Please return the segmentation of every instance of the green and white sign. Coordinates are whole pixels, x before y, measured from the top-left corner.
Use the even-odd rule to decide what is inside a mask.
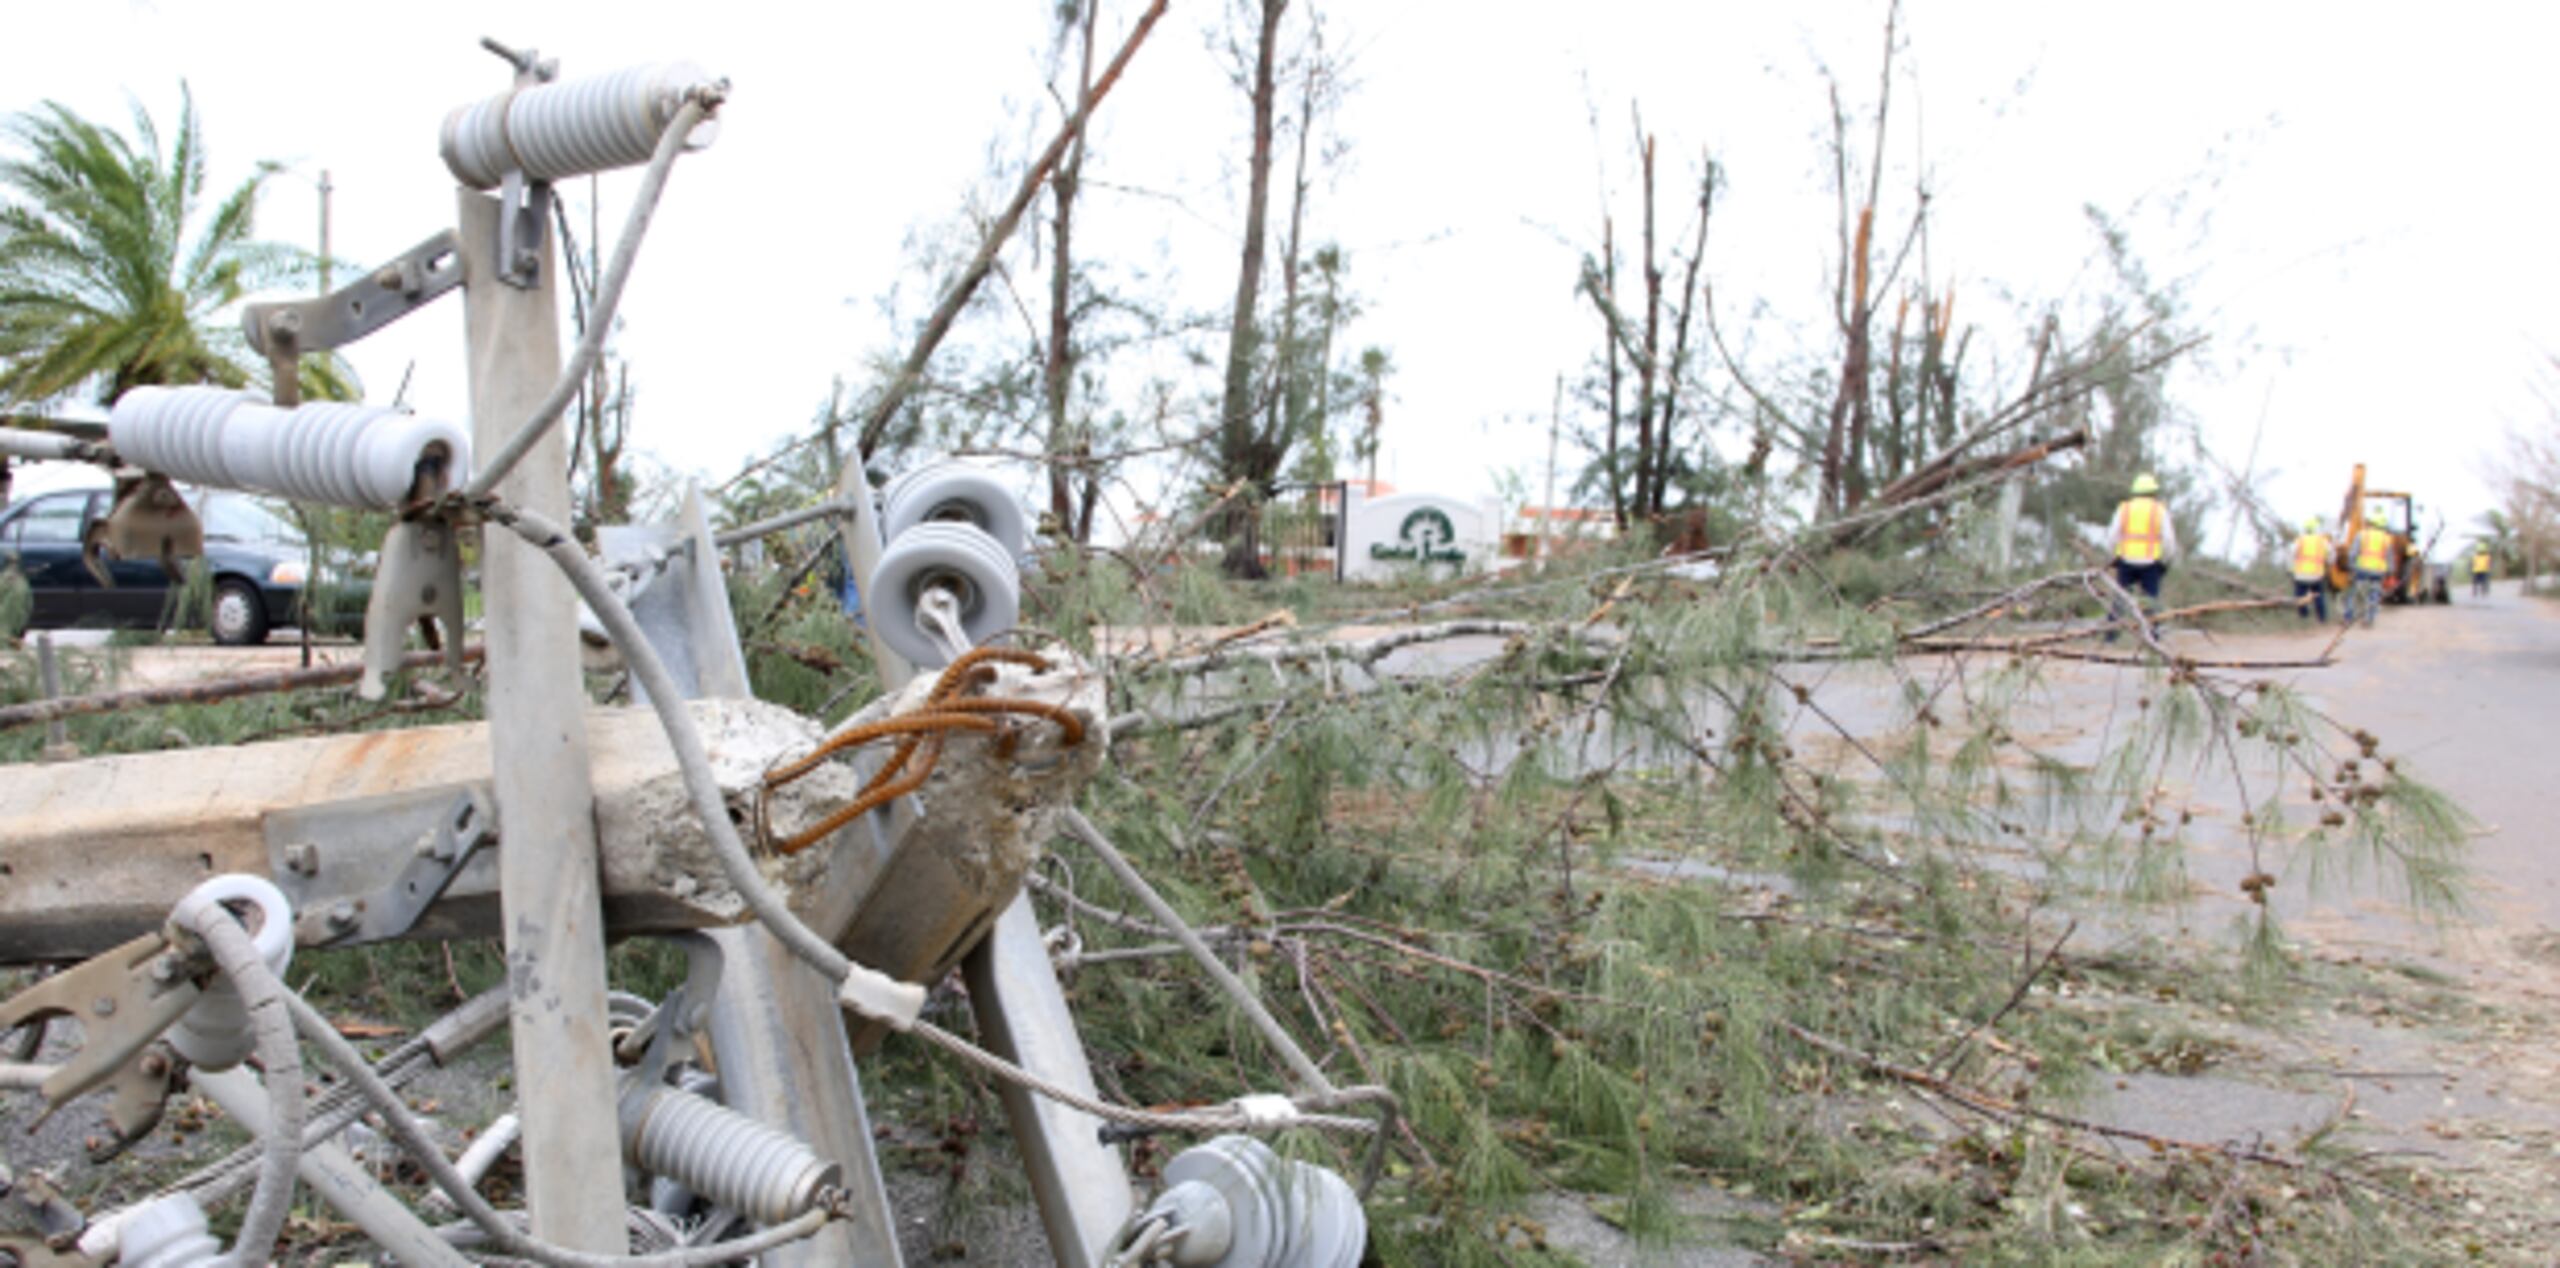
[[[1349,500],[1344,522],[1343,565],[1349,579],[1390,580],[1422,569],[1438,573],[1465,571],[1491,558],[1495,550],[1494,520],[1483,508],[1452,498],[1427,494],[1404,494],[1372,499],[1354,495]]]
[[[1436,507],[1422,505],[1403,517],[1394,542],[1373,542],[1368,549],[1372,559],[1424,562],[1465,563],[1467,553],[1456,545],[1457,534],[1449,517]]]

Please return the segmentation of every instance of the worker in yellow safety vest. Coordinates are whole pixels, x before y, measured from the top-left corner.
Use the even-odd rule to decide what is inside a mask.
[[[2472,592],[2475,598],[2487,598],[2494,570],[2494,561],[2489,545],[2484,542],[2476,544],[2471,566]]]
[[[2391,534],[2379,525],[2368,522],[2355,539],[2352,560],[2353,583],[2342,613],[2343,622],[2352,626],[2360,613],[2365,626],[2372,627],[2378,617],[2383,581],[2390,568]]]
[[[2302,535],[2293,542],[2291,572],[2295,602],[2304,619],[2326,624],[2326,602],[2332,541],[2321,529],[2317,517],[2304,520]]]
[[[2111,526],[2114,545],[2113,566],[2118,584],[2129,593],[2138,593],[2151,601],[2157,601],[2170,556],[2177,551],[2174,525],[2159,496],[2160,486],[2155,476],[2146,472],[2133,479],[2129,497],[2117,506]],[[2110,630],[2106,639],[2113,642],[2117,635]]]

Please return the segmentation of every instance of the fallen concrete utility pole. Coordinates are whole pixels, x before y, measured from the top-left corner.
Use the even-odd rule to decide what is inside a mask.
[[[58,960],[93,954],[160,925],[174,900],[208,875],[258,873],[322,899],[312,916],[325,922],[340,893],[370,920],[383,855],[413,853],[417,829],[401,839],[385,810],[394,804],[455,798],[489,780],[491,727],[475,723],[0,768],[0,961]],[[650,711],[625,707],[586,713],[607,926],[616,934],[710,927],[738,922],[746,909],[723,878],[684,796],[675,757]],[[732,804],[752,805],[763,770],[809,749],[822,735],[817,725],[779,706],[749,701],[704,701],[693,708]],[[407,936],[485,936],[499,932],[496,857],[503,849],[472,855]],[[861,891],[877,864],[867,839],[855,850],[847,833],[767,871],[795,899],[849,906],[842,889]],[[850,768],[831,765],[763,800],[761,814],[775,830],[798,830],[853,798],[858,782]],[[496,840],[524,839],[499,812]],[[350,873],[339,887],[332,865]]]

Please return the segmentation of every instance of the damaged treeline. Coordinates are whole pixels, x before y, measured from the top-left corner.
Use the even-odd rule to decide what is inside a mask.
[[[2199,1044],[2106,1004],[2173,984],[2186,994],[2303,989],[2265,894],[2338,873],[2383,881],[2421,912],[2458,905],[2463,818],[2370,735],[2322,714],[2275,675],[2326,659],[2198,661],[2163,629],[2252,604],[2201,604],[2138,624],[2102,573],[2068,572],[1989,588],[1938,552],[1922,585],[1874,599],[1842,574],[1876,561],[1826,553],[1842,531],[1831,525],[1699,565],[1600,555],[1526,581],[1236,587],[1205,566],[1136,570],[1122,554],[1052,552],[1026,599],[1025,641],[1059,636],[1110,658],[1114,756],[1086,808],[1251,981],[1337,1081],[1389,1083],[1404,1097],[1406,1120],[1370,1209],[1388,1263],[1538,1262],[1537,1194],[1562,1193],[1648,1238],[1692,1235],[1696,1195],[1715,1187],[1751,1195],[1732,1237],[1831,1254],[1871,1247],[2040,1259],[2098,1243],[2121,1255],[2247,1250],[2280,1212],[2295,1251],[2375,1252],[2434,1231],[2385,1169],[2336,1150],[2160,1138],[2071,1108],[2104,1072],[2150,1066],[2188,1072]],[[1034,886],[1105,1093],[1131,1104],[1199,1103],[1286,1084],[1281,1066],[1099,866],[1061,841]],[[757,694],[835,722],[875,694],[858,631],[836,606],[823,527],[813,525],[739,561],[731,594]],[[69,719],[75,748],[123,751],[468,717],[477,702],[467,682],[361,707],[339,688],[130,708]],[[892,1043],[869,1074],[892,1168],[925,1156],[969,1179],[974,1125],[994,1119],[993,1092],[944,1062]],[[2145,904],[2190,901],[2198,836],[2216,830],[2247,852],[2241,953],[2202,958],[2124,938]],[[2117,707],[2106,731],[2064,741],[2036,724],[2064,672],[2112,674]],[[72,663],[71,694],[111,687],[113,651]],[[12,758],[38,757],[43,726],[0,730]],[[10,698],[36,694],[24,653],[10,659]],[[1142,1173],[1181,1142],[1133,1141]],[[599,664],[592,693],[615,700],[620,675]]]
[[[1875,1248],[2042,1259],[2105,1238],[2112,1254],[2239,1251],[2273,1234],[2257,1215],[2281,1204],[2290,1246],[2369,1250],[2427,1230],[2385,1171],[2344,1155],[2166,1139],[2074,1115],[2069,1102],[2105,1068],[2186,1062],[2193,1045],[2085,1001],[2164,980],[2225,982],[2233,997],[2295,973],[2269,909],[2256,903],[2246,954],[2185,963],[2174,949],[2086,951],[2071,940],[2077,914],[2181,900],[2197,809],[2236,784],[2255,897],[2278,875],[2379,872],[2422,910],[2458,903],[2461,816],[2357,733],[2247,667],[2201,667],[2129,620],[2117,647],[2096,643],[2104,579],[2066,573],[1960,609],[1890,615],[1841,601],[1818,562],[1777,550],[1699,582],[1643,562],[1403,605],[1394,633],[1360,635],[1345,612],[1291,615],[1227,641],[1100,634],[1115,663],[1114,759],[1088,809],[1249,978],[1337,1079],[1394,1085],[1408,1114],[1393,1173],[1371,1204],[1387,1263],[1539,1262],[1533,1194],[1562,1190],[1644,1238],[1698,1232],[1682,1213],[1706,1187],[1758,1195],[1733,1235],[1831,1254]],[[1105,1089],[1140,1104],[1213,1101],[1237,1085],[1281,1086],[1284,1071],[1102,869],[1062,842],[1034,886]],[[2140,702],[2090,753],[2051,751],[2021,736],[2055,655],[2110,661]],[[1201,600],[1185,576],[1138,578],[1108,559],[1051,574],[1051,610],[1136,624]],[[2001,629],[2003,617],[2059,590],[2081,599],[2078,626]],[[975,1122],[994,1102],[947,1076],[917,1112]],[[1139,1141],[1141,1166],[1177,1145]]]

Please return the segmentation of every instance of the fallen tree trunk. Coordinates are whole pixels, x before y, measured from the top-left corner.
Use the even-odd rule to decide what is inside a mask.
[[[362,676],[362,661],[350,662],[262,674],[245,675],[116,692],[98,693],[27,702],[0,708],[0,730],[70,717],[112,712],[126,708],[209,703],[254,695],[348,685]],[[413,669],[442,662],[444,652],[418,651],[403,657],[402,668]],[[462,651],[465,662],[480,660],[484,650],[476,643]]]
[[[1951,454],[1929,463],[1874,495],[1866,509],[1893,505],[1921,498],[1941,488],[1982,473],[2039,462],[2053,454],[2081,447],[2090,442],[2088,431],[2081,429],[2005,452],[1971,459]]]

